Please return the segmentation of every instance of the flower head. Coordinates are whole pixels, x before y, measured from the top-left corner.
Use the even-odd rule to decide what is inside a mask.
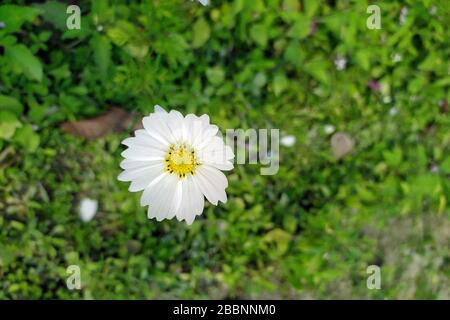
[[[120,165],[124,171],[117,177],[121,181],[131,181],[129,192],[143,191],[140,202],[142,206],[148,205],[148,218],[155,218],[159,221],[166,219],[171,219],[176,216],[179,221],[185,220],[188,224],[192,223],[196,216],[202,213],[204,206],[204,197],[215,206],[220,201],[224,203],[228,200],[225,191],[228,185],[227,177],[220,171],[233,169],[232,160],[234,156],[232,149],[224,144],[223,140],[218,134],[218,127],[209,123],[208,115],[197,116],[189,113],[185,118],[180,112],[173,110],[167,112],[159,106],[155,106],[155,112],[142,119],[144,129],[135,131],[135,137],[125,139],[122,143],[129,147],[121,154],[125,158]]]
[[[407,7],[402,7],[400,15],[399,20],[400,25],[404,25],[406,21],[408,15],[408,11],[409,11]]]
[[[287,135],[282,137],[280,142],[283,146],[287,147],[291,147],[295,145],[296,141],[296,137],[292,135]]]
[[[346,57],[339,55],[335,58],[334,62],[337,70],[341,71],[342,70],[346,69],[347,64],[347,60]]]
[[[378,81],[374,80],[369,80],[368,82],[368,86],[374,91],[379,91],[380,89],[380,83]]]

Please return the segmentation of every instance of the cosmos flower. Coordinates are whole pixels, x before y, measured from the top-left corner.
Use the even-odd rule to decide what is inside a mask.
[[[228,185],[227,177],[221,172],[233,169],[232,161],[234,154],[231,148],[225,144],[222,138],[218,136],[218,127],[209,123],[209,115],[203,115],[199,117],[190,113],[185,117],[179,112],[175,110],[167,112],[159,106],[155,106],[155,112],[142,119],[144,129],[135,131],[135,137],[125,139],[122,143],[129,147],[121,154],[125,158],[120,165],[124,171],[117,177],[121,181],[130,181],[129,192],[143,191],[140,202],[142,206],[148,205],[148,219],[154,218],[158,221],[175,217],[180,221],[185,220],[189,225],[193,222],[196,216],[202,213],[204,206],[204,196],[212,204],[217,205],[219,201],[224,203],[228,200],[225,190]]]

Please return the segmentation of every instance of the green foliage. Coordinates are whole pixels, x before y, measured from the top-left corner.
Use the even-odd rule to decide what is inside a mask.
[[[381,8],[382,30],[366,29],[368,1],[262,0],[212,0],[208,8],[189,0],[107,1],[78,1],[82,12],[81,30],[66,30],[66,4],[58,1],[37,2],[5,0],[0,6],[0,93],[0,298],[381,298],[449,298],[449,276],[450,118],[450,39],[447,32],[450,15],[446,1],[413,0],[376,2]],[[282,146],[280,171],[274,176],[259,176],[259,166],[239,165],[229,174],[228,203],[219,207],[207,206],[202,216],[189,227],[176,221],[148,221],[144,208],[139,207],[139,195],[127,192],[127,184],[118,182],[121,142],[130,133],[116,134],[90,142],[61,133],[59,122],[97,116],[113,105],[144,114],[152,111],[155,104],[189,113],[207,113],[220,128],[280,128],[282,135],[295,135],[297,144],[291,148]],[[332,131],[345,132],[355,140],[354,150],[339,161],[334,158],[330,142]],[[85,197],[99,200],[99,211],[93,221],[83,223],[76,212],[80,200]],[[82,268],[82,291],[69,291],[65,285],[66,267],[76,263]],[[366,267],[373,264],[382,266],[382,291],[366,289]],[[334,62],[338,56],[346,59],[345,69],[338,70]],[[398,22],[403,7],[409,8],[403,25]]]
[[[8,111],[0,111],[0,138],[6,139],[10,139],[14,134],[17,128],[21,126],[20,122],[14,114]]]
[[[5,57],[9,60],[9,62],[17,67],[17,72],[19,73],[23,72],[29,79],[38,81],[38,82],[42,81],[42,65],[40,61],[35,57],[27,47],[21,44],[14,45],[6,47],[6,53]]]

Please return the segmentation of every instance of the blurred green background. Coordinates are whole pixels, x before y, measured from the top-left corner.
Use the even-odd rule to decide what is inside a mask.
[[[107,1],[76,1],[82,12],[81,30],[68,30],[66,25],[68,1],[8,1],[0,4],[0,299],[212,298],[369,299],[450,299],[450,129],[450,13],[448,1],[415,1],[213,0],[207,7],[190,0]],[[295,136],[294,146],[281,146],[281,164],[277,176],[260,176],[258,165],[239,165],[229,174],[228,203],[219,207],[207,206],[202,216],[189,227],[175,220],[159,222],[147,220],[145,208],[139,207],[139,194],[127,192],[128,184],[118,182],[121,142],[132,130],[91,140],[72,136],[61,131],[59,123],[95,117],[115,106],[142,115],[151,112],[155,104],[184,112],[207,113],[220,128],[279,128],[282,136]],[[82,222],[77,210],[83,198],[98,200],[98,212],[90,222]],[[81,267],[82,290],[69,291],[66,286],[66,267],[75,264]],[[381,8],[381,30],[369,30],[366,25],[368,5],[375,3]],[[381,266],[381,290],[367,290],[368,265]],[[350,143],[346,154],[336,158],[332,136],[341,131]]]

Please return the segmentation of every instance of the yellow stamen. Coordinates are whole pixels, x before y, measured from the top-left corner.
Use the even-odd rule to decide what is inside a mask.
[[[196,166],[199,165],[196,161],[195,152],[189,147],[184,144],[180,144],[178,145],[172,145],[170,146],[165,159],[164,162],[166,166],[164,170],[170,174],[175,173],[180,179],[185,178],[187,174],[194,175]]]

